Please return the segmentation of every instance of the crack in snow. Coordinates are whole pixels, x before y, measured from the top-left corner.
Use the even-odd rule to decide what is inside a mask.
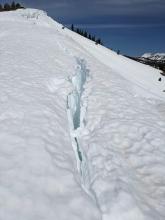
[[[88,72],[88,69],[86,68],[86,64],[84,60],[82,59],[77,59],[77,67],[75,75],[72,76],[71,82],[73,86],[73,90],[67,97],[67,108],[69,123],[70,127],[70,131],[72,139],[72,143],[74,150],[76,154],[77,164],[78,171],[82,174],[82,166],[84,154],[80,148],[78,138],[78,128],[79,130],[82,126],[81,120],[82,102],[82,96],[84,89],[84,85],[86,81]]]
[[[90,71],[86,68],[86,64],[85,60],[81,59],[77,59],[77,69],[75,75],[72,76],[71,82],[73,86],[73,91],[67,95],[67,111],[70,129],[70,132],[72,141],[72,145],[75,153],[77,164],[77,168],[81,178],[81,181],[82,187],[87,194],[92,198],[97,205],[98,205],[96,198],[94,194],[91,190],[90,187],[90,182],[91,184],[89,173],[88,162],[87,157],[80,144],[79,139],[81,135],[81,131],[85,125],[85,115],[87,103],[83,103],[87,100],[85,98],[85,101],[82,97],[84,90],[84,86],[86,82],[89,72]]]

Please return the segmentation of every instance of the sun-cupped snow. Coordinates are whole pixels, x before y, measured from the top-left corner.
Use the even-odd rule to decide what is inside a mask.
[[[43,219],[50,220],[63,220],[68,219],[79,220],[165,220],[165,214],[165,91],[165,79],[158,70],[142,64],[134,62],[76,34],[51,19],[44,12],[34,9],[28,9],[12,12],[0,12],[0,150],[0,220],[39,220]],[[157,80],[161,77],[161,81]]]
[[[99,44],[97,48],[95,44],[95,43],[90,41],[85,38],[83,38],[75,33],[73,33],[69,30],[66,30],[67,34],[73,39],[77,42],[80,43],[83,48],[86,49],[87,53],[91,54],[94,57],[109,68],[113,70],[116,74],[120,74],[124,78],[131,82],[134,87],[134,91],[136,91],[136,94],[141,96],[141,95],[150,97],[161,98],[163,101],[165,98],[165,79],[162,80],[161,83],[157,80],[161,77],[160,71],[154,68],[129,59],[124,56],[120,55],[117,55],[116,52],[112,51],[111,50],[100,45]],[[143,88],[141,89],[138,88]]]
[[[0,16],[0,25],[1,29],[0,40],[0,144],[0,219],[5,220],[39,220],[43,219],[48,220],[66,220],[70,219],[75,220],[82,219],[86,220],[93,219],[100,219],[99,211],[95,203],[86,193],[81,185],[81,179],[77,171],[77,163],[71,142],[66,106],[67,96],[72,90],[72,86],[68,79],[74,72],[77,62],[65,51],[65,45],[67,49],[67,38],[60,33],[58,29],[58,25],[51,26],[45,25],[47,21],[50,23],[50,19],[41,12],[37,10],[32,9],[9,13],[4,13],[7,19],[5,20],[2,13]],[[35,19],[35,14],[41,15]],[[32,16],[35,22],[30,21]],[[42,27],[42,20],[45,20]],[[68,44],[72,45],[69,40]]]

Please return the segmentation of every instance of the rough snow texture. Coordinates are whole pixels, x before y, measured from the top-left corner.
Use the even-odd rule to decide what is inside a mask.
[[[125,58],[74,33],[66,29],[46,16],[44,12],[32,9],[27,9],[14,12],[0,13],[0,145],[0,220],[63,220],[67,219],[82,220],[165,220],[165,95],[165,78],[155,69]],[[70,129],[71,121],[68,120],[67,110],[68,106],[67,97],[75,90],[76,84],[81,90],[81,98],[78,102],[79,109],[76,118],[76,127]],[[84,184],[77,166],[77,159],[73,147],[73,139],[76,135],[85,160],[82,172],[88,173],[88,184]],[[80,85],[78,80],[72,82],[80,65],[77,60],[85,62],[85,69],[88,69],[89,76],[85,83]],[[162,82],[157,80],[162,77]]]
[[[63,46],[67,38],[60,34],[56,25],[51,28],[41,24],[33,23],[30,18],[25,16],[30,14],[35,16],[36,12],[45,17],[45,23],[47,18],[44,14],[34,10],[19,11],[20,12],[4,14],[9,19],[6,21],[0,19],[1,32],[0,67],[0,219],[3,220],[56,220],[70,219],[74,220],[81,219],[87,220],[92,219],[100,219],[99,212],[95,204],[82,188],[80,178],[77,171],[76,160],[72,147],[70,137],[66,106],[67,96],[72,89],[71,83],[68,82],[68,76],[73,74],[77,66],[76,59],[70,57]]]

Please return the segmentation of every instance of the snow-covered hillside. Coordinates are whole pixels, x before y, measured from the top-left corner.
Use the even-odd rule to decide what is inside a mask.
[[[54,21],[41,11],[32,9],[0,13],[0,150],[0,220],[98,220],[165,220],[165,214],[165,87],[165,78],[155,69],[128,59],[88,40],[67,29],[62,29],[62,25]]]

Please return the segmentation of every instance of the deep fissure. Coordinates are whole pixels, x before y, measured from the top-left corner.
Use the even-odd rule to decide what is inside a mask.
[[[70,128],[70,130],[72,141],[72,145],[76,156],[77,164],[77,168],[81,176],[81,179],[83,187],[87,190],[89,186],[89,176],[87,162],[85,153],[83,151],[79,142],[79,134],[78,130],[79,130],[84,126],[85,118],[81,118],[85,116],[82,113],[82,108],[83,104],[82,95],[84,91],[84,86],[86,82],[89,72],[89,71],[86,67],[86,62],[82,59],[77,59],[77,68],[75,73],[72,77],[70,81],[71,81],[73,87],[73,91],[68,95],[67,100],[67,109]]]
[[[85,114],[86,116],[87,106],[87,99],[86,99],[82,96],[84,91],[84,87],[88,77],[89,77],[89,70],[87,69],[85,60],[81,59],[77,59],[77,68],[75,73],[71,79],[70,82],[71,82],[73,86],[73,91],[67,95],[67,111],[70,129],[70,133],[71,137],[73,150],[74,150],[77,163],[77,169],[80,175],[81,179],[81,185],[83,189],[92,199],[100,211],[101,212],[97,198],[94,192],[90,187],[91,182],[90,179],[89,169],[87,156],[86,155],[82,148],[79,139],[80,141],[81,135],[81,129],[83,129],[85,125],[86,121]]]

